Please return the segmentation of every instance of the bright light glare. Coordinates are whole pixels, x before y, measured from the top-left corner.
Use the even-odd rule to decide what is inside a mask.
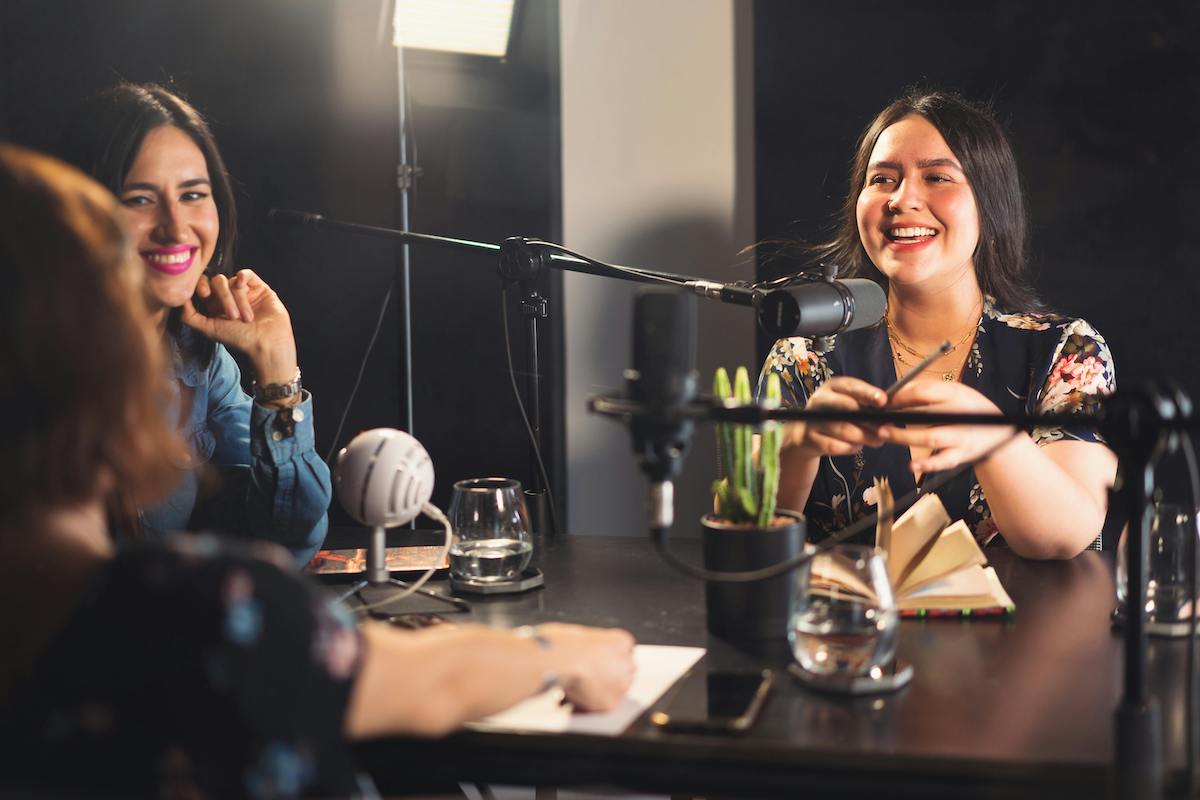
[[[515,0],[396,0],[394,20],[394,45],[403,47],[458,52],[500,57],[506,56]]]

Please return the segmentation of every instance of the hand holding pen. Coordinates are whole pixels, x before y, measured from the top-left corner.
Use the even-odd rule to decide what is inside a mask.
[[[814,421],[798,423],[791,423],[785,426],[784,447],[794,453],[809,458],[831,455],[846,455],[858,452],[865,446],[878,447],[890,441],[889,430],[881,433],[880,426],[867,423]],[[919,362],[915,367],[886,390],[881,389],[861,379],[847,376],[836,376],[829,379],[808,398],[807,408],[852,411],[883,408],[888,405],[892,397],[951,348],[948,342],[943,342],[939,348]]]
[[[984,456],[991,458],[1006,439],[1012,439],[1012,429],[1006,427],[950,424],[901,426],[888,424],[880,427],[879,436],[889,442],[910,448],[913,458],[910,464],[912,471],[922,478],[932,473],[947,470]],[[942,355],[940,347],[887,390],[889,408],[899,411],[999,414],[999,408],[978,390],[958,381],[931,380],[914,382],[913,377]]]
[[[930,366],[934,361],[950,352],[954,348],[949,341],[945,340],[933,351],[926,356],[907,373],[901,377],[888,388],[885,393],[889,401],[897,392]]]

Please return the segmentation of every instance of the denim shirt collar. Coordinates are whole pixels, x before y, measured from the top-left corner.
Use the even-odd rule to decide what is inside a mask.
[[[207,368],[203,365],[193,356],[189,357],[186,352],[195,341],[203,335],[183,325],[178,332],[167,331],[165,335],[168,346],[172,368],[175,375],[183,384],[191,388],[195,388],[199,386],[205,381]]]

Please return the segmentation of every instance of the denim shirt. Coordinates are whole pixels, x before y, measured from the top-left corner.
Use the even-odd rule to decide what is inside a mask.
[[[207,367],[184,355],[189,338],[201,335],[187,328],[167,338],[179,390],[175,411],[196,463],[212,465],[220,482],[214,487],[195,470],[189,470],[174,491],[157,506],[143,510],[142,524],[147,537],[154,539],[184,530],[216,529],[240,538],[273,541],[287,548],[302,567],[318,550],[326,535],[331,491],[330,470],[315,451],[312,399],[307,390],[294,410],[294,433],[288,437],[275,427],[277,411],[255,403],[240,387],[240,370],[229,352],[219,343]],[[185,418],[178,412],[178,404],[191,394]]]

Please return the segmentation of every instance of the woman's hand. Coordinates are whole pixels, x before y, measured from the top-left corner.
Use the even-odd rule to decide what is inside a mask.
[[[635,669],[633,657],[634,638],[627,631],[616,629],[602,629],[559,623],[546,623],[538,626],[539,633],[549,642],[555,653],[563,658],[566,665],[559,678],[567,699],[580,709],[590,711],[603,711],[613,709],[626,694],[631,685]]]
[[[254,364],[257,381],[261,384],[286,383],[294,379],[297,370],[296,347],[289,314],[275,292],[250,269],[241,269],[231,279],[224,275],[200,276],[195,293],[203,302],[209,316],[201,315],[190,298],[182,308],[182,321],[211,339],[246,354]]]
[[[1013,428],[1006,426],[976,425],[943,425],[898,427],[892,424],[880,427],[879,435],[888,442],[917,448],[909,468],[920,474],[951,469],[961,464],[994,454],[996,448],[1012,437]],[[958,382],[920,380],[911,383],[899,390],[888,405],[889,410],[920,412],[942,412],[1000,414],[999,408],[981,393]]]
[[[846,422],[794,422],[784,426],[783,446],[798,454],[814,458],[825,455],[845,455],[857,452],[865,446],[878,447],[886,442],[878,434],[876,426]],[[838,375],[828,380],[810,397],[805,408],[811,410],[837,410],[854,411],[882,408],[888,400],[883,391],[860,379]]]

